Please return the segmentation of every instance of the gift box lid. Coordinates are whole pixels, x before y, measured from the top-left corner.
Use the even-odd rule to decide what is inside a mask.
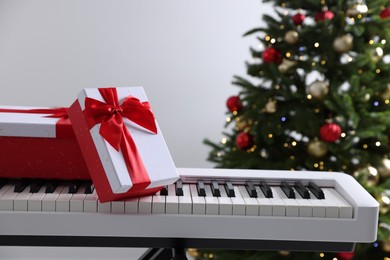
[[[30,107],[22,106],[0,106],[0,136],[19,137],[31,137],[54,138],[75,138],[70,121],[66,113],[67,108]]]
[[[150,189],[174,183],[179,177],[161,131],[152,113],[145,93],[142,87],[121,87],[117,88],[95,89],[85,89],[81,91],[76,102],[71,106],[69,115],[88,167],[100,199],[102,195],[99,192],[99,186],[105,186],[102,182],[106,181],[97,173],[96,158],[92,158],[97,156],[101,164],[110,186],[113,194],[126,194],[131,195],[132,190]],[[86,125],[88,129],[88,136],[83,132]],[[86,140],[91,138],[92,144]],[[75,109],[76,103],[80,110]],[[123,121],[123,125],[117,126]],[[134,141],[134,147],[130,143]],[[104,197],[102,201],[108,201]]]

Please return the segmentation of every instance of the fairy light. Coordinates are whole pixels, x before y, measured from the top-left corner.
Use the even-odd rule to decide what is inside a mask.
[[[363,149],[367,149],[368,147],[368,145],[367,144],[363,144]]]
[[[325,0],[321,0],[321,4],[324,5],[326,4],[326,1]]]
[[[230,116],[229,118],[228,116],[226,119],[226,122],[230,122],[231,120]]]
[[[273,38],[269,41],[273,44],[277,41],[275,40],[277,39]]]
[[[389,98],[388,100],[387,98],[384,102],[385,104],[389,104],[390,102]]]
[[[388,205],[389,203],[390,205],[390,198],[387,196],[383,196],[381,197],[382,201],[383,202]]]
[[[357,17],[358,19],[362,19],[364,17],[360,14],[358,14]]]
[[[294,140],[291,144],[292,146],[296,146],[297,144],[296,140],[295,142]]]
[[[320,253],[319,255],[322,259],[325,255],[324,253]]]
[[[326,60],[321,60],[321,65],[325,65],[326,64]]]
[[[221,141],[222,144],[226,144],[227,140],[226,136],[225,138],[224,136]]]
[[[304,58],[303,56],[299,56],[298,59],[302,61]]]
[[[291,161],[292,160],[295,160],[295,155],[294,157],[293,155],[289,157]]]
[[[237,111],[233,111],[232,113],[233,115],[237,115],[239,113]]]
[[[343,138],[346,137],[346,133],[341,133],[341,137]]]
[[[217,155],[217,157],[222,157],[222,153],[220,152],[218,152]]]
[[[289,146],[288,143],[284,143],[283,146],[286,148]]]
[[[268,138],[270,139],[273,138],[273,134],[269,133],[271,134],[268,134]]]
[[[320,44],[317,42],[315,44],[314,42],[314,47],[317,48],[318,48]]]
[[[381,42],[382,44],[386,44],[386,40],[384,39],[382,39]]]
[[[380,69],[376,69],[375,71],[378,75],[379,73],[380,75],[381,71]]]
[[[314,166],[316,168],[320,167],[319,166],[319,164],[318,163],[314,163],[313,167]]]
[[[311,65],[313,66],[311,67],[313,67],[317,66],[316,65],[315,61],[314,63],[313,61]]]
[[[381,144],[378,140],[375,144],[378,148]]]
[[[308,94],[307,97],[307,99],[310,99],[308,100],[312,99],[312,95],[310,94]]]
[[[370,41],[368,42],[370,45],[374,44],[374,40],[370,39],[372,40],[368,40]]]
[[[289,57],[287,58],[291,57],[291,53],[289,52],[287,52],[286,55],[286,57]]]
[[[266,37],[265,35],[265,40],[268,41],[272,38],[271,37],[267,35]]]
[[[333,260],[338,260],[338,258],[334,257]]]

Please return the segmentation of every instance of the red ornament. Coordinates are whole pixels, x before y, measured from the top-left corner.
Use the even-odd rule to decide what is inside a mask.
[[[250,134],[243,132],[236,136],[236,145],[239,149],[244,150],[250,148],[253,144],[253,138]]]
[[[326,123],[328,124],[324,124],[320,129],[320,137],[323,141],[328,142],[332,142],[332,143],[340,139],[341,135],[341,128],[338,124],[334,123]]]
[[[384,9],[380,12],[380,17],[383,19],[389,18],[390,16],[390,7],[388,7]]]
[[[355,257],[355,252],[339,252],[341,253],[337,253],[335,256],[340,259],[343,260],[349,260],[353,259],[354,255]]]
[[[262,54],[262,58],[265,63],[269,63],[273,62],[277,64],[280,64],[282,61],[282,56],[280,52],[274,48],[272,47],[268,47],[270,48],[265,49],[263,53]]]
[[[316,14],[315,17],[315,21],[319,21],[332,20],[334,17],[334,13],[332,11],[326,10],[327,11],[322,11]]]
[[[234,112],[236,112],[242,109],[242,104],[240,99],[239,96],[232,96],[227,99],[226,105],[229,111],[233,113]]]
[[[295,14],[292,18],[293,23],[296,25],[301,25],[303,22],[305,18],[305,15],[301,13],[296,13],[298,14]]]

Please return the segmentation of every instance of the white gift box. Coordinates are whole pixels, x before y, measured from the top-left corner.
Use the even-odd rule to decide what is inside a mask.
[[[149,181],[146,183],[135,182],[133,178],[139,174],[146,174],[141,172],[130,172],[129,163],[133,165],[132,159],[126,160],[122,147],[118,151],[104,138],[100,132],[103,123],[90,123],[94,120],[88,112],[86,108],[86,100],[91,99],[105,105],[109,103],[103,96],[99,89],[85,89],[78,95],[78,99],[75,102],[69,109],[68,113],[82,152],[100,200],[102,202],[155,193],[164,186],[174,183],[179,177],[177,171],[157,122],[153,119],[158,133],[154,133],[136,124],[124,116],[122,118],[127,130],[135,144],[137,152],[140,157]],[[127,97],[136,97],[141,103],[147,102],[147,97],[142,87],[123,87],[119,88],[115,88],[120,106]],[[107,119],[116,112],[107,112]],[[123,108],[119,107],[109,111],[117,109],[121,110]]]

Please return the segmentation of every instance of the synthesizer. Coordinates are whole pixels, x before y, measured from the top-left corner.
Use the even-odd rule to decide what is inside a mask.
[[[72,182],[25,180],[0,180],[0,245],[63,246],[149,247],[162,248],[178,247],[263,250],[320,251],[351,251],[356,243],[366,243],[376,241],[379,204],[353,177],[342,173],[326,172],[222,169],[178,168],[181,180],[164,188],[156,195],[104,203],[100,203],[91,182]]]

